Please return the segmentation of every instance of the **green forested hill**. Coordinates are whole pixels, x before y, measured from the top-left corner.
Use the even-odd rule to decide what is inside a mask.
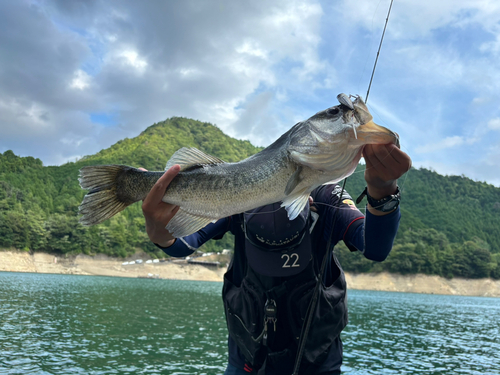
[[[158,256],[165,256],[149,240],[144,230],[144,223],[139,202],[133,205],[119,215],[98,226],[89,228],[81,226],[78,222],[78,207],[85,193],[78,185],[78,171],[83,165],[102,164],[124,164],[154,170],[163,170],[167,161],[176,150],[184,146],[196,147],[227,161],[239,161],[261,150],[246,141],[236,140],[222,133],[220,129],[208,123],[182,118],[172,118],[163,122],[152,125],[135,138],[121,140],[114,145],[94,155],[85,157],[75,163],[68,163],[61,166],[44,167],[40,160],[31,157],[19,158],[11,150],[0,155],[0,247],[73,254],[81,252],[88,254],[103,253],[114,256],[127,256],[140,249]],[[207,244],[204,248],[208,251],[231,246],[231,238]]]
[[[412,168],[399,182],[402,193],[401,209],[402,215],[399,232],[390,256],[385,262],[378,264],[368,261],[357,254],[348,254],[347,248],[339,245],[338,250],[344,268],[349,271],[364,272],[385,270],[390,272],[435,274],[446,277],[460,276],[470,278],[491,277],[500,278],[500,189],[488,184],[474,181],[464,176],[443,176],[430,170]],[[365,186],[363,174],[364,166],[360,165],[355,173],[347,179],[346,188],[353,196],[359,194]]]
[[[401,225],[402,230],[429,228],[433,228],[445,234],[451,242],[462,242],[471,238],[478,237],[489,243],[494,252],[500,252],[500,189],[488,184],[474,181],[466,177],[460,176],[442,176],[435,172],[425,169],[412,169],[398,181],[402,192],[402,199],[401,208],[404,215]],[[347,179],[346,188],[353,195],[358,194],[364,189],[365,185],[363,174],[364,166],[360,165],[355,173]]]
[[[78,171],[83,165],[102,164],[125,164],[152,170],[162,170],[172,154],[181,147],[192,146],[227,161],[239,161],[261,150],[248,143],[229,137],[214,125],[184,118],[172,118],[151,126],[135,138],[122,140],[109,148],[75,162],[57,166],[44,167],[40,160],[30,157],[19,158],[11,150],[0,155],[0,248],[14,248],[36,251],[95,254],[100,252],[116,256],[126,256],[140,249],[157,256],[164,256],[148,239],[144,231],[144,223],[139,202],[134,204],[115,217],[102,224],[89,228],[78,225],[77,210],[85,192],[78,185]],[[437,274],[448,277],[500,277],[500,189],[487,184],[456,176],[443,176],[425,169],[412,169],[400,182],[402,189],[402,219],[399,233],[392,253],[388,260],[379,264],[367,261],[359,254],[349,254],[345,247],[338,246],[337,251],[345,269],[358,272],[387,270],[392,272]],[[363,170],[365,166],[360,165],[357,171],[347,180],[347,190],[355,197],[364,189]],[[210,241],[203,249],[209,251],[231,247],[231,237],[220,241]]]
[[[226,135],[214,125],[184,118],[175,117],[153,125],[149,127],[137,137],[120,141],[109,148],[101,151],[94,155],[88,156],[76,163],[78,167],[82,165],[112,163],[139,166],[152,170],[163,170],[168,160],[174,152],[183,147],[195,147],[229,162],[239,161],[261,150],[253,146],[250,142],[237,140]]]

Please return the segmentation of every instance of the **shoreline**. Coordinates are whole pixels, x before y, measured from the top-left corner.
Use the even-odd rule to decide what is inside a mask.
[[[25,251],[5,250],[0,252],[0,272],[17,272],[63,274],[97,276],[127,277],[136,278],[149,278],[222,282],[226,267],[208,265],[190,264],[185,260],[173,259],[169,261],[154,263],[144,263],[150,258],[145,254],[136,254],[132,257],[121,260],[100,254],[93,257],[81,254],[76,256],[60,257],[45,253],[37,253],[31,254]],[[434,275],[402,275],[383,272],[379,273],[361,274],[346,273],[346,279],[349,289],[434,294],[490,297],[500,297],[500,280],[486,279],[464,279],[454,278],[450,280]],[[209,262],[215,260],[204,256],[201,260]],[[143,263],[135,263],[136,259],[142,259]],[[133,263],[124,265],[124,261]]]

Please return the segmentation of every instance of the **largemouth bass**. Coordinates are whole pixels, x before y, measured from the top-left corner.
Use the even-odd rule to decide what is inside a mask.
[[[260,152],[238,163],[228,163],[194,148],[182,148],[173,154],[165,169],[178,163],[182,169],[166,190],[162,201],[180,206],[179,210],[165,228],[175,237],[184,237],[219,219],[264,205],[280,201],[287,211],[289,219],[293,220],[304,208],[312,190],[323,184],[337,182],[353,173],[361,157],[364,145],[394,143],[399,146],[399,135],[386,128],[375,124],[363,100],[358,96],[353,99],[345,94],[339,94],[338,99],[341,104],[317,113],[307,120],[296,124],[272,144]],[[121,165],[83,166],[79,179],[81,187],[89,190],[80,207],[80,222],[84,225],[98,224],[111,217],[133,203],[144,199],[163,172],[151,172]]]

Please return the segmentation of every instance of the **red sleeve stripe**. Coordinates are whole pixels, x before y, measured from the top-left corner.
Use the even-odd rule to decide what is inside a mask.
[[[347,227],[346,231],[345,231],[343,236],[343,240],[345,240],[345,237],[348,232],[349,229],[352,224],[356,221],[362,219],[364,219],[364,216],[361,216],[351,221]]]
[[[245,364],[244,369],[245,372],[251,373],[253,370],[248,364]]]

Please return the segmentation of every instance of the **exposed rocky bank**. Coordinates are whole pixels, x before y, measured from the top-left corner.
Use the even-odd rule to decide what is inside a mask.
[[[210,281],[222,281],[226,268],[221,266],[193,264],[189,264],[184,260],[176,260],[154,263],[145,263],[149,258],[144,254],[136,254],[133,258],[120,260],[103,255],[90,256],[82,255],[65,258],[43,253],[31,253],[20,251],[0,251],[0,271],[86,275],[93,275],[127,277],[136,277],[170,279]],[[437,276],[421,275],[414,275],[404,276],[396,274],[383,273],[375,274],[356,274],[346,273],[348,287],[352,289],[454,295],[500,297],[500,280],[484,279],[460,279],[456,278],[449,280]],[[211,262],[219,259],[207,257],[199,257],[200,261]],[[135,259],[141,259],[143,263],[135,263]],[[130,264],[122,264],[126,262]]]

